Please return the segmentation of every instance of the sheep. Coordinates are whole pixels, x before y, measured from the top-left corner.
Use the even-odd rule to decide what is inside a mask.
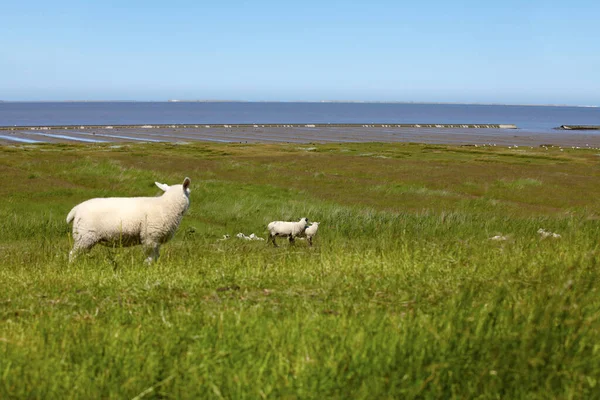
[[[158,260],[160,245],[166,243],[175,233],[183,216],[189,207],[190,184],[191,180],[186,176],[183,183],[171,186],[157,182],[154,183],[165,193],[158,197],[93,198],[76,205],[68,214],[66,220],[67,224],[73,222],[73,247],[69,254],[69,259],[71,263],[81,251],[87,251],[97,244],[131,246],[141,244],[145,249],[146,257],[146,264]]]
[[[267,242],[272,241],[274,246],[277,247],[275,239],[278,236],[284,236],[288,237],[290,243],[293,244],[295,237],[300,236],[308,226],[308,218],[301,218],[298,222],[274,221],[268,224],[267,228],[269,231],[269,237]]]
[[[318,230],[319,224],[319,222],[314,222],[309,226],[308,226],[300,236],[305,237],[306,237],[307,240],[310,246],[312,246],[312,240],[314,236],[316,236]]]

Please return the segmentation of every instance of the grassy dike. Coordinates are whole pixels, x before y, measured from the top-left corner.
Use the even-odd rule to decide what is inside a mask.
[[[163,144],[0,147],[0,398],[85,398],[287,398],[292,399],[355,398],[596,398],[600,392],[600,153],[590,150],[479,148],[409,144],[255,145],[197,143],[185,145]],[[79,201],[100,196],[153,196],[159,193],[153,182],[180,183],[186,175],[192,179],[191,207],[174,239],[163,247],[158,264],[145,266],[141,248],[113,249],[99,246],[69,266],[70,231],[64,217]],[[305,216],[322,224],[313,249],[300,241],[275,248],[258,241],[219,240],[224,234],[255,233],[266,237],[266,223],[278,219],[296,219]],[[561,234],[560,239],[540,239],[538,228]],[[489,240],[494,235],[505,235],[506,241]]]

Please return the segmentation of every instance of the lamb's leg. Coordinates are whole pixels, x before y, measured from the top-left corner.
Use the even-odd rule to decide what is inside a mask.
[[[312,236],[308,236],[310,237],[307,237],[307,240],[309,244],[309,246],[312,246],[313,242],[312,244]]]
[[[269,240],[273,242],[274,247],[278,247],[277,243],[276,242],[276,237],[277,236],[269,234],[271,235],[269,235]]]

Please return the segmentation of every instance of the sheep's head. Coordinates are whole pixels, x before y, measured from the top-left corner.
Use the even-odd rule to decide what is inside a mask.
[[[166,193],[175,193],[181,190],[182,190],[185,197],[189,199],[189,194],[190,196],[191,191],[189,187],[191,183],[190,177],[186,177],[181,185],[176,185],[170,186],[166,184],[157,182],[155,182],[156,186],[158,187]]]
[[[301,218],[299,222],[303,223],[306,229],[307,226],[308,227],[309,220],[307,219],[309,218],[304,217],[302,218]]]
[[[155,182],[155,185],[162,190],[166,192],[169,188],[169,185],[163,183]]]

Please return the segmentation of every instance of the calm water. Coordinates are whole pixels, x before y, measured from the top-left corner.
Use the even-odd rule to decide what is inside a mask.
[[[41,102],[0,103],[0,126],[24,125],[43,126],[53,125],[156,124],[184,123],[205,124],[250,123],[461,123],[490,124],[515,124],[520,129],[546,131],[564,124],[600,125],[600,108],[540,106],[426,104],[354,103],[335,103],[203,102],[99,102],[95,103]]]

